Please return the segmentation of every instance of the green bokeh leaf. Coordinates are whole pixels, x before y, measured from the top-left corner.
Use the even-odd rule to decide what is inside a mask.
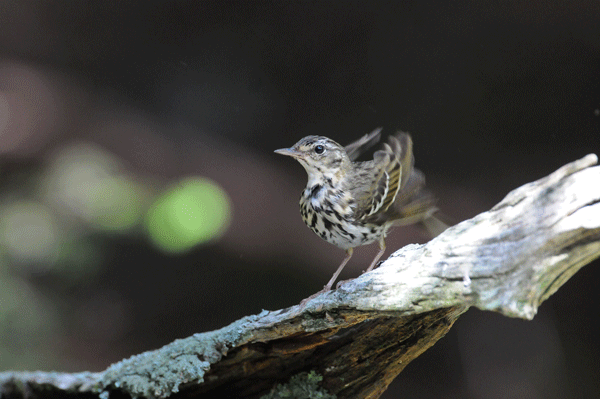
[[[187,178],[158,197],[148,212],[146,219],[146,226],[149,237],[155,246],[166,252],[175,253],[184,252],[199,244],[218,238],[224,233],[229,224],[231,217],[231,206],[229,198],[223,189],[214,182],[205,178]]]

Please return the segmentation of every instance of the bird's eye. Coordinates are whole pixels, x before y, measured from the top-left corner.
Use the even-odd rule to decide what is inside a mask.
[[[322,154],[324,151],[325,150],[323,146],[321,145],[317,145],[314,149],[315,153],[320,154]]]

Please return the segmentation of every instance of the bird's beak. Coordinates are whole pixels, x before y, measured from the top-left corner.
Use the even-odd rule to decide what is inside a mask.
[[[301,158],[303,157],[303,153],[293,148],[282,148],[284,149],[279,149],[274,151],[275,153],[296,158]]]

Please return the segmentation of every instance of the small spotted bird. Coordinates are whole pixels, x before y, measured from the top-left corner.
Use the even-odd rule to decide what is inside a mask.
[[[356,247],[378,242],[380,250],[366,271],[372,270],[385,251],[385,237],[390,227],[418,223],[430,218],[437,210],[434,197],[424,189],[425,179],[423,173],[413,168],[412,138],[407,133],[399,132],[394,136],[390,136],[383,148],[374,153],[374,159],[366,162],[352,162],[362,153],[379,141],[381,128],[344,147],[325,136],[306,136],[290,148],[275,150],[279,154],[293,157],[304,167],[308,175],[308,182],[300,198],[301,216],[306,225],[324,240],[345,250],[347,255],[330,280],[321,292],[330,290],[342,270],[350,259]]]

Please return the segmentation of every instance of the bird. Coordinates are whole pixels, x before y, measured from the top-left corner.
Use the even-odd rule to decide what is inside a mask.
[[[373,160],[356,162],[357,158],[380,140],[382,128],[379,128],[344,147],[328,137],[312,135],[304,137],[291,147],[274,150],[278,154],[292,157],[304,167],[308,176],[308,182],[300,197],[300,213],[305,224],[322,239],[346,251],[346,256],[329,281],[319,293],[329,291],[352,256],[355,248],[377,242],[379,246],[379,251],[365,272],[371,271],[384,253],[386,248],[385,239],[388,232],[394,226],[411,224],[435,219],[434,214],[438,211],[435,197],[425,189],[425,178],[422,172],[414,168],[413,144],[410,134],[400,131],[388,137],[388,141],[373,156]],[[442,221],[424,224],[429,228],[437,230],[432,235],[437,235],[447,227]]]

